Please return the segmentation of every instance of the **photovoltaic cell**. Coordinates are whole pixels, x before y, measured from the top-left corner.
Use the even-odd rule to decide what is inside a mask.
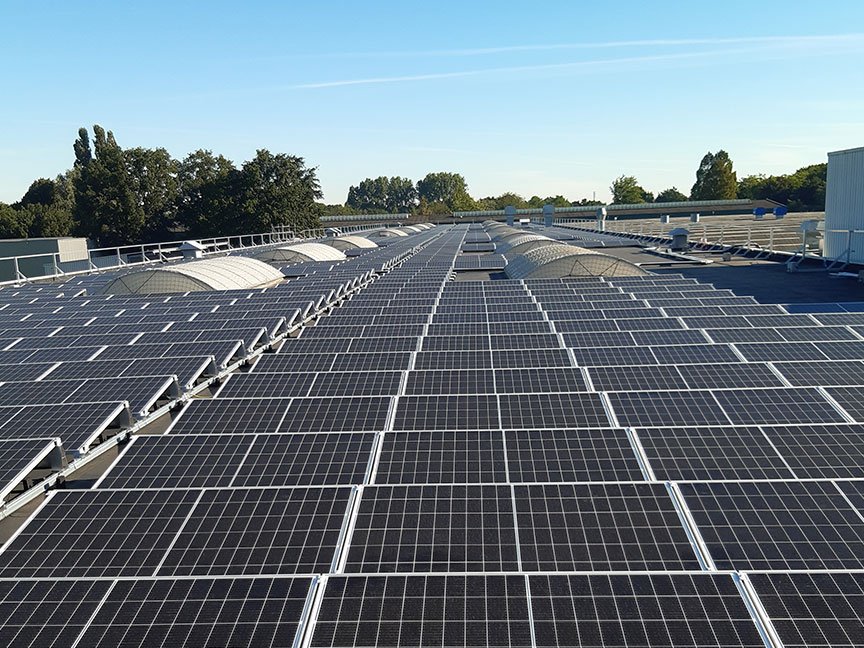
[[[95,577],[152,575],[195,502],[199,492],[186,490],[114,491],[57,491],[0,555],[0,577]]]
[[[537,648],[557,648],[563,646],[576,646],[588,648],[707,648],[763,648],[765,644],[730,575],[695,573],[691,574],[612,575],[536,575],[529,578],[534,626]]]
[[[399,398],[393,430],[472,430],[495,429],[500,428],[497,397],[485,395],[457,395],[455,396],[405,396]]]
[[[427,485],[423,486],[368,486],[364,488],[346,565],[346,572],[359,572],[518,571],[517,551],[511,494],[508,486],[473,486]]]
[[[111,580],[50,581],[46,580],[15,580],[11,581],[0,581],[0,644],[9,648],[35,648],[40,647],[71,648],[111,586]]]
[[[337,540],[345,519],[350,488],[289,488],[285,489],[226,489],[205,491],[158,571],[158,575],[185,576],[296,574],[329,572],[335,555]]]
[[[858,425],[815,426],[811,425],[797,426],[764,426],[764,431],[798,477],[805,478],[864,478],[864,426]]]
[[[830,482],[733,482],[687,483],[681,485],[681,491],[718,569],[786,570],[803,569],[861,569],[864,564],[864,521]]]
[[[591,393],[566,393],[562,394],[530,394],[501,396],[501,424],[504,429],[543,429],[609,427],[609,421],[599,394]]]
[[[286,434],[258,436],[249,448],[247,457],[237,471],[231,485],[236,487],[345,485],[362,483],[370,460],[374,436],[370,433],[323,433],[319,434]]]
[[[178,488],[228,486],[255,437],[251,435],[142,435],[135,437],[134,441],[100,484],[101,488],[109,489],[126,488]]]
[[[517,575],[464,575],[406,576],[391,575],[387,576],[339,576],[329,577],[311,643],[314,648],[359,647],[377,646],[392,647],[414,646],[421,648],[459,647],[532,648],[532,642],[525,578]]]
[[[758,427],[691,427],[671,428],[641,428],[637,430],[639,439],[655,475],[659,480],[725,480],[748,479],[790,479],[794,476],[778,453]]]
[[[380,484],[490,483],[507,481],[501,432],[483,431],[463,431],[457,432],[439,431],[387,433],[384,438],[375,481]]]
[[[198,646],[210,648],[255,648],[261,646],[292,646],[312,581],[305,578],[198,579],[142,579],[118,581],[83,635],[79,645],[97,648],[169,646]]]
[[[699,564],[670,496],[663,484],[553,484],[514,487],[522,568],[528,571],[611,571],[698,570]]]
[[[749,577],[772,624],[786,648],[852,648],[864,645],[864,574],[860,573],[752,573]]]
[[[560,430],[509,431],[505,433],[507,452],[507,462],[511,482],[629,481],[643,479],[639,465],[626,434],[623,430],[585,430],[570,429]]]

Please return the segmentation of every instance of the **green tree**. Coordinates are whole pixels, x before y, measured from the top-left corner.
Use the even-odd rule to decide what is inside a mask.
[[[823,211],[825,206],[825,194],[827,179],[827,164],[821,163],[800,168],[792,174],[767,176],[762,174],[745,176],[738,182],[737,197],[755,200],[766,199],[788,205],[792,211]]]
[[[231,231],[238,211],[240,175],[233,163],[222,155],[214,155],[210,150],[198,150],[191,153],[178,163],[177,172],[177,218],[179,225],[187,230],[189,235],[203,238],[218,236]]]
[[[145,221],[143,231],[144,240],[151,241],[171,239],[177,228],[178,185],[177,178],[178,164],[164,148],[150,149],[137,147],[123,150],[131,186],[139,206],[143,212]]]
[[[412,180],[408,178],[396,176],[388,179],[388,184],[385,205],[388,213],[408,213],[414,208],[417,202],[417,189]]]
[[[680,202],[687,201],[688,197],[678,190],[674,185],[673,187],[662,191],[658,193],[655,199],[655,203]]]
[[[475,208],[477,204],[468,196],[467,185],[464,178],[461,174],[446,172],[428,173],[423,179],[417,182],[417,190],[418,198],[424,199],[430,204],[438,202],[445,204],[450,210],[462,210]]]
[[[571,202],[571,206],[600,206],[604,204],[604,202],[593,199],[584,198],[580,200]]]
[[[496,197],[491,196],[477,200],[478,208],[485,210],[501,210],[508,206],[512,206],[518,209],[527,208],[529,203],[520,195],[512,192],[506,192]]]
[[[383,176],[373,179],[367,178],[362,181],[356,186],[351,186],[347,195],[346,205],[361,212],[370,213],[382,213],[388,211],[388,202],[389,178]]]
[[[610,188],[613,199],[613,204],[638,204],[642,203],[653,202],[653,195],[640,186],[637,179],[633,176],[622,175],[615,179]]]
[[[10,205],[4,203],[0,203],[0,238],[10,238],[15,239],[27,237],[31,226],[30,215],[28,211],[14,208]]]
[[[733,164],[727,152],[721,149],[715,154],[709,152],[704,156],[696,173],[696,181],[691,190],[691,200],[724,200],[737,198],[737,175],[733,169]]]
[[[72,178],[75,172],[71,171],[63,175],[58,175],[54,180],[43,178],[38,179],[32,183],[16,208],[23,212],[23,220],[30,223],[29,236],[34,237],[58,237],[71,235],[77,227],[73,213],[75,204]]]
[[[145,214],[135,195],[123,152],[110,131],[106,132],[100,125],[94,125],[94,140],[92,152],[86,129],[79,129],[79,137],[74,146],[78,173],[75,179],[75,215],[81,233],[102,245],[119,245],[140,241],[145,222]]]
[[[233,232],[240,233],[267,232],[278,226],[287,226],[296,231],[319,227],[321,210],[316,200],[323,197],[315,169],[306,167],[303,157],[272,153],[265,149],[259,149],[254,158],[243,164],[240,174],[239,215]]]

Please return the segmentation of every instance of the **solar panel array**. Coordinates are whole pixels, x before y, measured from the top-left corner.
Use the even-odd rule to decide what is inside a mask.
[[[55,491],[0,552],[0,635],[8,645],[36,646],[49,637],[59,645],[692,647],[864,646],[864,422],[855,366],[854,349],[864,342],[853,322],[822,321],[818,314],[796,314],[677,276],[520,281],[452,281],[454,263],[464,243],[483,243],[476,225],[434,230],[413,254],[244,373],[233,374],[214,398],[192,400],[163,435],[135,435],[94,489]]]

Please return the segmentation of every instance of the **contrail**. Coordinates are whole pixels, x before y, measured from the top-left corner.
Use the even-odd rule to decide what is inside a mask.
[[[744,53],[755,53],[772,50],[775,48],[754,48],[736,48],[672,54],[664,54],[560,63],[485,68],[468,70],[410,75],[385,76],[315,82],[293,85],[291,89],[315,89],[362,85],[385,84],[471,77],[500,74],[544,71],[565,70],[589,72],[595,69],[618,65],[672,61],[698,60]],[[783,41],[782,44],[790,45],[798,43]]]

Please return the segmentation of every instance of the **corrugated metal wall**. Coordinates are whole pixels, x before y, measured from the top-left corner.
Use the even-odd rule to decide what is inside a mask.
[[[828,154],[828,166],[826,202],[824,256],[829,258],[845,257],[847,248],[851,240],[851,252],[848,259],[854,263],[864,263],[864,148],[833,152]],[[859,230],[858,233],[849,234],[830,230]]]

